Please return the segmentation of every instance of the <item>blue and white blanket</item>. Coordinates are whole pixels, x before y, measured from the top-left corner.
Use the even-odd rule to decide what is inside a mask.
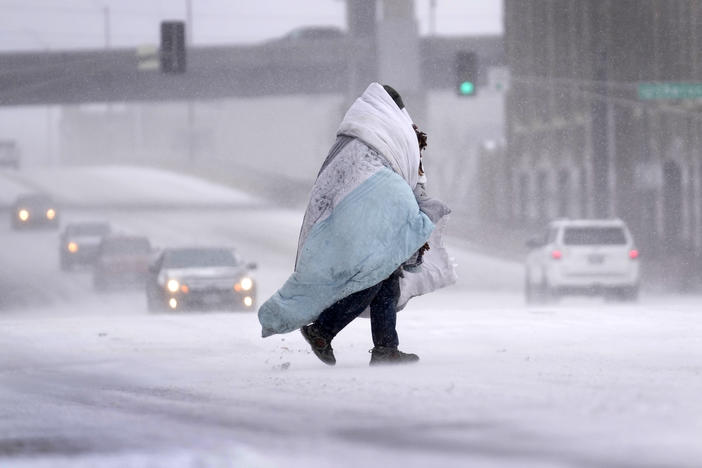
[[[278,291],[260,307],[258,314],[263,337],[292,331],[315,320],[323,310],[348,295],[372,286],[385,279],[417,251],[431,236],[435,224],[420,209],[413,189],[418,185],[419,149],[410,117],[405,110],[400,110],[380,84],[374,83],[353,104],[344,118],[337,133],[342,146],[324,164],[313,187],[300,234],[295,271]],[[402,305],[411,297],[445,285],[430,284],[408,287]]]

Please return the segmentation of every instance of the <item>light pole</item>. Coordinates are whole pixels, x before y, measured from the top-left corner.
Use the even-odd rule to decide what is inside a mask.
[[[104,33],[104,41],[105,49],[109,49],[111,45],[110,42],[111,31],[110,30],[110,8],[107,4],[103,8]]]
[[[106,0],[101,1],[99,0],[93,0],[95,7],[101,12],[103,21],[104,48],[108,50],[111,46],[111,13],[109,5],[106,2]]]

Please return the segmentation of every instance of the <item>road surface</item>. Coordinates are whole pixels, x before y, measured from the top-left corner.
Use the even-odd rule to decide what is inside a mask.
[[[90,271],[60,272],[56,231],[15,232],[0,221],[0,467],[466,467],[702,467],[702,297],[650,296],[645,291],[639,304],[607,303],[597,299],[571,299],[549,306],[525,307],[521,295],[522,265],[488,257],[459,241],[451,242],[461,277],[455,287],[412,301],[397,319],[402,349],[420,354],[420,364],[396,368],[369,368],[370,322],[359,318],[333,342],[339,365],[330,369],[316,359],[298,333],[262,339],[255,313],[147,313],[143,291],[93,292]],[[302,213],[248,202],[206,203],[208,195],[198,202],[159,208],[157,203],[101,209],[93,192],[83,197],[91,203],[64,211],[64,220],[106,218],[121,229],[147,234],[156,246],[220,244],[235,246],[247,260],[257,262],[261,299],[267,298],[284,280],[292,267]],[[0,200],[11,197],[0,176]],[[68,184],[79,201],[81,184]]]

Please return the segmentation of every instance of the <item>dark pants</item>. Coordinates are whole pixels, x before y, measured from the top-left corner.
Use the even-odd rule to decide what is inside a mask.
[[[399,269],[383,281],[371,287],[347,296],[326,309],[321,313],[315,323],[322,335],[330,341],[346,326],[363,312],[370,305],[370,317],[373,342],[375,346],[397,348],[399,342],[396,330],[396,322],[397,304],[400,294],[399,280],[400,274]]]

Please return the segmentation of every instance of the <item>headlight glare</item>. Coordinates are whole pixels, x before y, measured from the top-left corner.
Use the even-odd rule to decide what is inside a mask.
[[[167,286],[168,291],[169,291],[173,293],[177,292],[179,290],[180,286],[179,282],[175,279],[169,279],[166,286]]]
[[[20,209],[18,212],[18,218],[22,221],[27,221],[29,218],[29,211],[25,209]]]
[[[79,249],[79,247],[77,243],[73,242],[69,242],[67,246],[68,251],[72,253],[76,253]]]
[[[240,282],[241,288],[245,291],[246,291],[250,290],[253,286],[253,282],[251,278],[245,277],[243,278],[242,278]]]
[[[56,215],[56,211],[53,209],[51,208],[46,211],[46,215],[47,219],[52,220],[54,219]]]

